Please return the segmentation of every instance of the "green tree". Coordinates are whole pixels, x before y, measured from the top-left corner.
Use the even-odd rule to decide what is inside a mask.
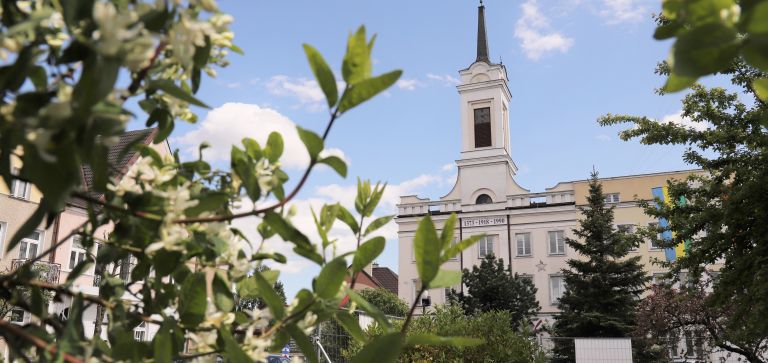
[[[240,291],[236,291],[237,305],[237,310],[245,310],[264,309],[268,306],[265,301],[257,295],[245,295]],[[272,286],[281,301],[285,305],[287,301],[283,283],[277,277]],[[268,271],[277,272],[262,264],[261,266],[257,267],[255,271],[263,274]]]
[[[662,246],[670,248],[683,243],[686,247],[685,255],[668,264],[674,273],[685,272],[695,281],[699,280],[708,266],[723,263],[717,283],[713,287],[713,294],[705,297],[710,308],[729,310],[729,315],[717,322],[723,326],[726,349],[743,355],[751,361],[759,361],[759,356],[768,350],[768,327],[763,319],[768,313],[768,264],[764,263],[764,256],[768,255],[768,186],[768,133],[763,125],[768,115],[768,104],[760,100],[751,84],[756,79],[767,75],[737,59],[721,74],[742,92],[729,92],[722,88],[709,88],[697,85],[682,99],[682,116],[701,126],[696,128],[670,123],[661,123],[646,117],[622,115],[607,115],[599,119],[600,125],[633,124],[633,128],[621,132],[620,137],[625,140],[639,138],[641,143],[651,145],[687,145],[683,157],[686,162],[702,169],[703,173],[691,176],[686,180],[668,182],[670,198],[674,200],[684,199],[686,203],[645,203],[645,212],[654,217],[667,219],[674,238],[657,242]],[[662,65],[658,72],[664,75],[669,70]],[[747,102],[742,101],[743,95],[752,99]]]
[[[365,289],[359,292],[360,296],[362,297],[371,304],[379,309],[383,313],[391,316],[400,317],[405,317],[408,313],[408,305],[401,299],[397,295],[386,289],[380,288],[375,289]]]
[[[578,239],[566,238],[566,244],[581,256],[567,260],[569,268],[562,270],[566,287],[566,291],[557,303],[561,311],[555,318],[553,330],[554,335],[560,337],[629,337],[634,330],[636,322],[635,317],[636,309],[648,279],[640,262],[640,256],[627,257],[630,248],[637,247],[640,241],[639,237],[613,228],[614,209],[605,205],[605,197],[597,172],[593,171],[589,184],[588,205],[579,208],[583,216],[574,232]],[[573,361],[573,341],[557,341],[555,348],[555,359],[561,361]]]
[[[122,151],[139,153],[140,159],[121,180],[114,180],[107,152],[131,120],[140,119],[158,130],[154,143],[165,141],[179,122],[195,122],[197,107],[209,108],[197,95],[205,79],[227,64],[229,52],[241,53],[229,28],[234,18],[220,11],[215,0],[135,1],[44,0],[36,1],[3,1],[0,7],[0,58],[9,60],[0,67],[0,175],[7,186],[20,179],[31,183],[43,194],[38,207],[4,244],[9,251],[38,226],[51,223],[73,197],[87,202],[88,220],[10,273],[0,275],[0,296],[33,316],[35,323],[22,327],[0,319],[0,332],[22,360],[79,362],[88,361],[151,361],[160,363],[221,355],[225,360],[240,362],[260,361],[292,338],[312,362],[317,361],[309,334],[319,322],[334,320],[364,345],[354,361],[395,361],[401,350],[414,344],[453,343],[452,338],[424,336],[418,341],[405,341],[415,302],[402,326],[396,328],[387,317],[344,284],[384,251],[384,238],[370,236],[393,217],[388,215],[370,221],[385,189],[382,185],[359,180],[353,212],[338,204],[322,206],[314,223],[321,238],[313,241],[292,224],[291,201],[299,194],[317,166],[323,163],[345,178],[348,166],[337,156],[324,156],[325,142],[339,118],[393,85],[403,72],[396,70],[374,76],[372,56],[374,41],[362,26],[349,35],[340,67],[344,88],[338,89],[336,76],[319,51],[309,45],[303,45],[309,66],[327,101],[328,121],[321,130],[296,129],[310,160],[305,170],[291,183],[279,160],[284,150],[283,137],[274,131],[263,144],[247,137],[231,149],[229,167],[215,168],[204,159],[205,144],[200,145],[197,159],[183,160],[177,155],[164,157],[150,147],[138,146]],[[453,230],[438,235],[430,218],[423,219],[415,236],[416,266],[425,290],[458,284],[461,275],[440,269],[443,264],[476,241],[473,237],[452,246]],[[290,263],[284,255],[262,250],[265,239],[290,246],[297,255],[315,265],[319,271],[310,288],[301,289],[286,307],[267,271],[253,271],[263,263]],[[37,277],[32,267],[78,233],[86,250],[95,250],[95,232],[104,226],[114,226],[94,256],[90,254],[69,273],[67,281],[51,282]],[[351,313],[337,308],[347,294],[387,332],[381,336],[367,341]],[[108,318],[107,343],[85,337],[83,312],[94,305]],[[121,266],[121,278],[97,267],[99,296],[85,294],[72,283],[92,266]],[[353,253],[337,254],[336,240],[327,237],[336,222],[342,222],[358,242]],[[72,299],[67,321],[52,319],[42,297],[47,293]],[[242,296],[258,297],[267,308],[238,312],[233,285]],[[231,221],[256,216],[258,236],[249,240]],[[151,342],[135,341],[131,330],[141,323],[151,325],[156,333]],[[82,165],[90,165],[92,184],[84,186]],[[476,339],[455,339],[465,345],[481,343]],[[236,205],[253,205],[252,209],[236,210]],[[29,291],[29,304],[24,301],[22,291]]]
[[[528,325],[541,308],[536,298],[537,289],[530,278],[511,273],[505,266],[503,259],[490,255],[481,261],[480,266],[473,266],[472,270],[464,269],[462,276],[462,282],[467,288],[467,294],[452,292],[450,299],[459,302],[466,313],[471,315],[483,312],[498,311],[508,311],[510,315],[510,324],[517,330],[521,325]]]

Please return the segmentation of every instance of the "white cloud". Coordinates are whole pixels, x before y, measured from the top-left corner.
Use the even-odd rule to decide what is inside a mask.
[[[445,86],[454,86],[459,84],[460,83],[459,79],[447,74],[441,75],[433,74],[428,72],[427,77],[428,79],[440,82],[441,83]]]
[[[455,166],[454,163],[450,163],[443,165],[441,168],[442,171],[449,171],[453,170]]]
[[[644,6],[640,5],[637,0],[603,0],[604,7],[599,11],[599,15],[605,18],[608,24],[615,24],[627,22],[636,22],[644,19],[649,14]]]
[[[701,122],[697,122],[689,118],[682,115],[682,111],[678,111],[677,113],[666,115],[661,119],[660,123],[671,123],[679,125],[684,127],[691,128],[698,131],[704,131],[708,129],[710,125],[707,123]]]
[[[399,79],[396,84],[398,88],[403,90],[412,91],[416,89],[418,87],[422,87],[423,85],[419,80],[415,79]]]
[[[515,35],[521,42],[521,46],[525,54],[529,59],[536,60],[549,53],[556,52],[564,53],[568,51],[573,44],[574,40],[565,36],[558,32],[552,29],[548,19],[541,13],[539,6],[536,0],[529,0],[521,5],[522,15],[518,20],[515,27]]]
[[[605,134],[599,134],[595,136],[595,139],[599,141],[606,142],[611,140],[611,137]]]
[[[205,141],[212,146],[204,152],[207,161],[229,161],[231,145],[241,145],[242,138],[249,137],[264,145],[270,133],[276,131],[283,135],[284,143],[284,151],[280,161],[285,168],[304,168],[310,162],[306,149],[298,136],[295,123],[275,110],[251,104],[237,103],[227,103],[210,111],[197,128],[173,139],[174,143],[179,144],[181,149],[189,155],[197,155],[198,145]],[[328,148],[323,152],[327,155],[336,155],[348,162],[348,159],[340,149]]]
[[[299,102],[299,106],[304,106],[310,111],[314,112],[323,110],[326,106],[325,97],[321,89],[315,80],[311,80],[301,77],[295,78],[284,75],[277,75],[270,78],[265,86],[270,93],[277,96],[285,96],[294,98]],[[337,82],[337,87],[342,90],[345,84],[341,82]]]

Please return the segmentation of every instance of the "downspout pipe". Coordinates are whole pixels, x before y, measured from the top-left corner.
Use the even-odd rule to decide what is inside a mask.
[[[463,241],[463,226],[462,219],[463,218],[459,217],[459,241]],[[463,259],[464,252],[463,249],[460,253],[460,269],[463,273],[464,266]],[[463,283],[463,281],[460,285],[460,291],[462,295],[464,292]]]
[[[511,234],[510,217],[509,213],[506,217],[507,226],[508,244],[508,259],[510,276],[512,276],[512,255]]]

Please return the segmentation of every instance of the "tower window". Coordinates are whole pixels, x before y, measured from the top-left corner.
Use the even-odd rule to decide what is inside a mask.
[[[489,204],[493,203],[492,199],[489,195],[485,194],[482,194],[478,196],[476,200],[476,204]]]
[[[474,109],[474,127],[475,147],[488,147],[492,146],[491,137],[491,130],[490,107],[485,107]]]

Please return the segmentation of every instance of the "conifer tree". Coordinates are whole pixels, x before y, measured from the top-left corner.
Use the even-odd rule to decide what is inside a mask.
[[[641,264],[639,256],[626,258],[630,248],[637,247],[642,237],[614,229],[614,208],[606,206],[602,186],[599,181],[597,172],[593,170],[589,184],[588,206],[579,208],[583,215],[579,228],[573,231],[578,239],[565,238],[567,245],[578,253],[581,257],[568,260],[568,269],[562,270],[566,287],[566,291],[559,300],[558,305],[561,313],[555,317],[554,335],[558,337],[629,337],[636,324],[635,315],[641,294],[648,279]],[[573,361],[573,340],[556,340],[555,351],[555,361]]]

